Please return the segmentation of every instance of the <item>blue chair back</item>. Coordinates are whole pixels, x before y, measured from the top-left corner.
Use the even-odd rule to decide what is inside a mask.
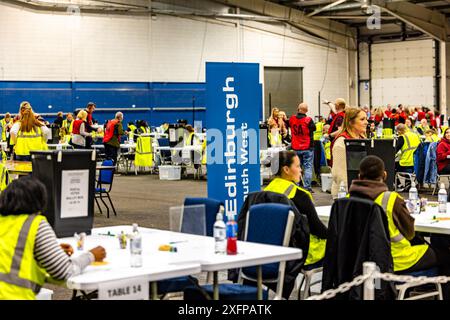
[[[169,139],[167,138],[159,138],[157,139],[159,146],[167,147],[165,146],[170,146],[169,141]]]
[[[290,206],[276,203],[265,203],[251,206],[247,218],[246,226],[245,241],[253,242],[271,245],[283,246],[284,242],[285,234],[288,222],[289,212],[292,210]],[[263,279],[274,279],[278,277],[279,263],[270,263],[262,266]],[[256,267],[251,267],[249,268],[245,268],[241,271],[249,277],[256,278]]]
[[[98,182],[102,184],[112,184],[114,173],[114,169],[101,169],[99,173]],[[105,160],[102,162],[102,166],[114,166],[114,165],[112,160]]]
[[[158,138],[157,141],[158,141],[158,145],[162,147],[170,147],[170,142],[168,138]],[[169,150],[160,150],[160,155],[164,158],[171,158],[171,151]]]
[[[209,198],[185,198],[184,202],[184,206],[203,205],[205,206],[205,211],[206,233],[207,236],[213,236],[213,226],[215,222],[217,213],[219,212],[220,207],[222,204],[221,202],[215,199]],[[226,224],[226,218],[224,214],[224,220]]]

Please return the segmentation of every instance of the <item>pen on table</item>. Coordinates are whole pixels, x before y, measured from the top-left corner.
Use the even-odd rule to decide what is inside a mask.
[[[168,243],[170,244],[183,243],[188,241],[186,240],[182,241],[174,241]]]
[[[115,237],[116,235],[109,232],[106,234],[98,233],[98,235],[109,236]]]

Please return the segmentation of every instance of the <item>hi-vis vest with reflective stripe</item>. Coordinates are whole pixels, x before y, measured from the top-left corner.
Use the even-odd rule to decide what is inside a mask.
[[[139,136],[137,139],[136,145],[134,165],[136,166],[149,167],[153,166],[152,140],[150,136]]]
[[[6,129],[7,125],[8,124],[11,123],[11,118],[10,120],[7,124],[6,122],[6,120],[4,119],[1,120],[2,132],[2,141],[6,141]]]
[[[387,216],[388,222],[391,245],[391,252],[394,264],[394,271],[400,271],[405,270],[411,267],[419,261],[428,249],[428,245],[425,244],[412,246],[410,242],[402,235],[394,223],[393,218],[393,210],[395,201],[397,197],[401,196],[394,192],[383,192],[374,201],[383,208]]]
[[[401,153],[400,164],[402,166],[413,166],[414,164],[414,151],[416,150],[420,143],[420,139],[415,133],[409,132],[407,132],[403,135],[404,139],[404,143],[401,149],[402,155]]]
[[[311,193],[298,186],[292,182],[281,178],[275,178],[263,191],[270,191],[286,195],[290,199],[294,198],[296,194],[297,190],[304,192],[313,200]],[[310,265],[315,263],[323,259],[325,255],[326,239],[321,239],[314,235],[310,234],[310,241],[307,258],[304,265]]]
[[[65,128],[67,133],[69,134],[72,133],[73,126],[74,120],[73,120],[69,123],[67,119],[64,119],[62,123],[62,127],[64,127]]]
[[[325,155],[327,160],[331,160],[331,151],[330,149],[331,145],[331,141],[326,141],[328,142],[324,143],[324,147]]]
[[[320,121],[315,124],[316,128],[316,130],[314,132],[314,140],[316,141],[320,140],[323,134],[323,129],[324,123]]]
[[[22,215],[0,216],[0,300],[20,300],[24,299],[33,300],[43,284],[45,283],[46,275],[46,271],[40,267],[34,257],[34,248],[36,236],[40,222],[46,218],[40,215]]]
[[[25,156],[30,155],[30,151],[43,150],[47,150],[48,148],[43,135],[42,131],[40,127],[35,127],[29,132],[24,132],[20,129],[17,136],[16,143],[14,149],[16,155]]]

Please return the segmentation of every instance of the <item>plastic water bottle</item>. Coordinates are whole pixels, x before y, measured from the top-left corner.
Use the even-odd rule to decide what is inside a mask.
[[[381,138],[383,133],[383,123],[381,120],[377,128],[377,138]]]
[[[445,186],[442,182],[438,193],[438,201],[439,205],[438,210],[439,214],[445,214],[447,211],[447,193],[445,189]]]
[[[227,245],[226,230],[226,226],[223,220],[223,216],[222,212],[218,212],[216,216],[216,221],[214,224],[213,229],[213,233],[215,241],[215,253],[218,254],[224,254],[226,253]]]
[[[139,232],[137,223],[133,223],[133,230],[130,241],[131,264],[131,267],[142,267],[142,238],[140,233]]]
[[[411,187],[409,191],[409,200],[411,201],[414,213],[420,213],[420,207],[418,204],[418,192],[416,186],[414,182],[412,182]]]
[[[228,215],[228,220],[226,225],[226,229],[227,243],[226,250],[228,255],[233,255],[237,254],[237,224],[235,220],[234,219],[233,215]]]
[[[338,199],[343,198],[345,198],[347,194],[346,188],[345,186],[345,182],[343,181],[341,181],[338,193],[337,195]]]

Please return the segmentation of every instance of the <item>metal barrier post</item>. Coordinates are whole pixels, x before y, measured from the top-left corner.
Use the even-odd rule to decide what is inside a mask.
[[[364,282],[364,286],[363,299],[366,300],[374,300],[375,296],[374,292],[375,288],[374,281],[375,279],[373,275],[376,270],[376,264],[373,262],[364,262],[363,265],[363,273],[364,275],[373,274],[367,278]]]

